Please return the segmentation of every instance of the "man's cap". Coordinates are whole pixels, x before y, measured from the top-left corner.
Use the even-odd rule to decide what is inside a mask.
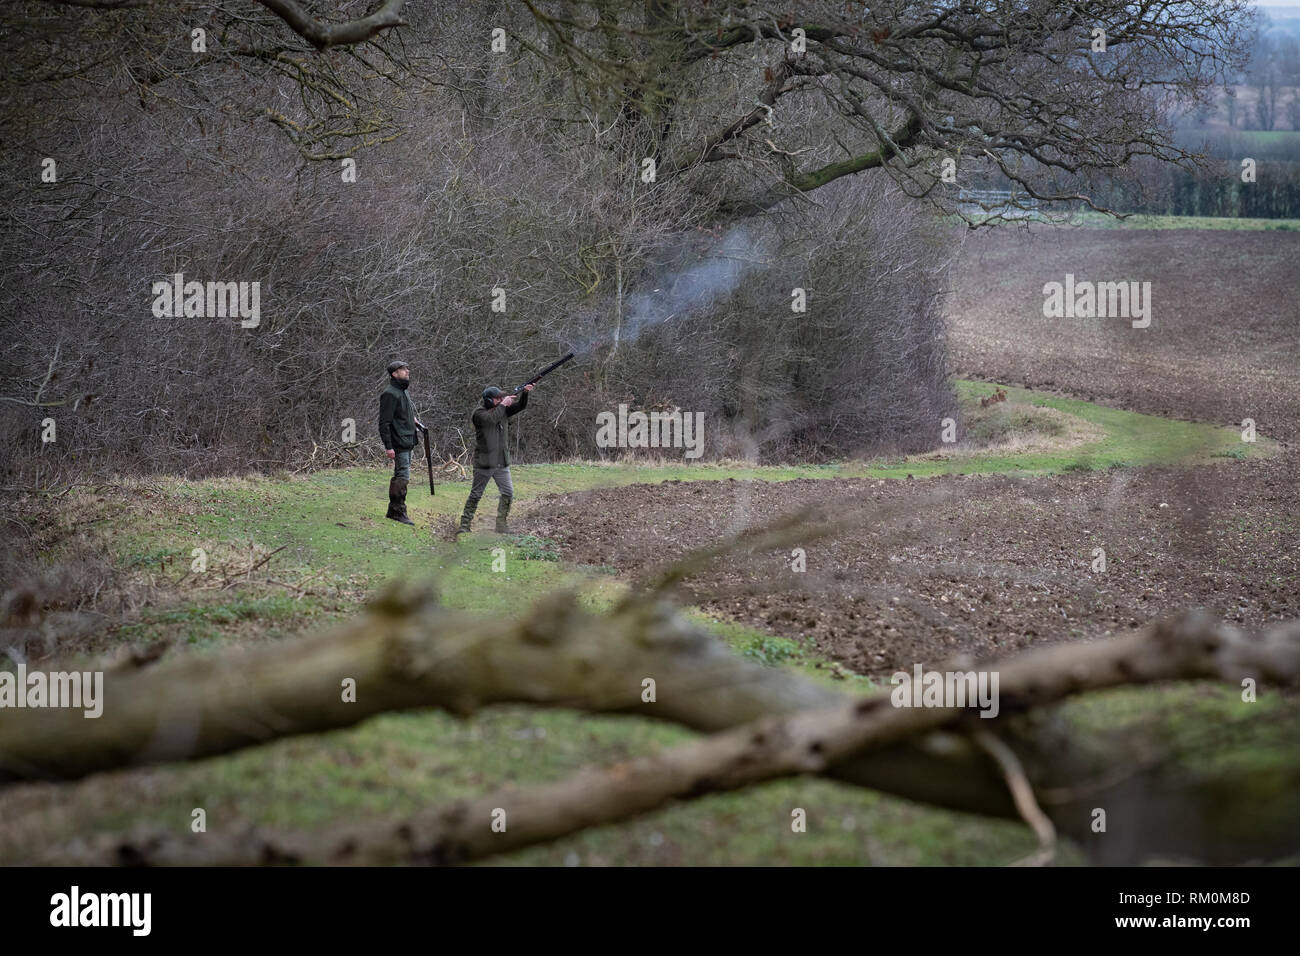
[[[483,390],[482,397],[484,401],[486,401],[506,394],[503,390],[495,386],[489,386]]]
[[[387,370],[390,375],[394,372],[402,368],[410,368],[407,362],[396,360],[388,364]]]

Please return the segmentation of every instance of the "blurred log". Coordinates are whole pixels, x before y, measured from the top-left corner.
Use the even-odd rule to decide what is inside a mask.
[[[741,661],[662,600],[630,600],[604,616],[583,611],[572,594],[551,595],[517,619],[487,621],[440,609],[431,590],[397,588],[386,593],[362,617],[317,638],[217,658],[189,659],[106,680],[104,716],[94,721],[64,710],[11,710],[0,724],[0,780],[74,777],[117,767],[203,757],[285,736],[347,726],[379,712],[434,705],[464,715],[491,703],[519,702],[653,716],[710,733],[769,717],[819,710],[867,719],[868,735],[828,753],[816,769],[845,781],[938,805],[996,816],[1017,815],[999,767],[958,730],[944,729],[968,714],[952,708],[890,708],[884,696],[861,703],[791,672]],[[1185,774],[1137,771],[1102,788],[1082,786],[1113,769],[1116,752],[1078,740],[1065,749],[1041,722],[1004,717],[977,722],[994,728],[1020,758],[1036,787],[1081,794],[1044,808],[1059,831],[1087,842],[1093,806],[1112,809],[1112,831],[1138,803],[1162,809],[1141,832],[1100,842],[1129,860],[1153,852],[1196,854],[1286,852],[1300,835],[1300,803],[1286,787],[1300,772],[1284,770],[1262,790],[1236,777],[1190,792]],[[1058,646],[1027,653],[998,665],[1003,715],[1042,706],[1070,694],[1111,686],[1197,678],[1293,683],[1300,674],[1300,637],[1294,624],[1256,640],[1195,615],[1141,634],[1092,644]],[[342,838],[330,849],[331,833],[278,850],[256,834],[244,846],[260,847],[258,858],[343,859],[403,840],[407,855],[438,861],[469,858],[481,851],[478,820],[461,808],[445,811],[473,833],[447,831],[440,811],[421,818]],[[517,832],[548,840],[564,831],[564,820],[598,822],[617,802],[546,815],[544,802],[528,802]],[[618,790],[630,814],[684,795],[677,785],[699,762],[688,749],[683,758],[688,772],[667,777],[661,789]],[[116,843],[125,860],[169,859],[171,842],[154,838]],[[1228,848],[1219,846],[1225,791],[1249,798],[1251,811],[1237,814]],[[656,702],[641,702],[643,677],[656,681]],[[343,702],[342,683],[356,680],[356,702]],[[497,838],[485,845],[500,850],[515,844]]]

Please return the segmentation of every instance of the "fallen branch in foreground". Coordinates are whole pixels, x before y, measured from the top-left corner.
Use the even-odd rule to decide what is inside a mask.
[[[456,863],[550,840],[592,826],[633,817],[671,802],[792,774],[825,773],[851,780],[872,763],[870,750],[970,720],[978,735],[986,733],[985,721],[958,707],[897,708],[883,695],[781,717],[768,717],[656,755],[601,769],[589,769],[559,783],[522,790],[507,790],[422,813],[400,821],[335,828],[308,834],[240,833],[177,836],[158,830],[54,850],[43,862],[145,864],[371,863],[384,862]],[[1273,628],[1263,639],[1253,639],[1195,613],[1126,637],[1083,645],[1064,645],[1027,652],[990,668],[1000,673],[1000,701],[1004,713],[1038,707],[1077,693],[1118,686],[1201,678],[1237,681],[1249,675],[1262,682],[1290,684],[1300,680],[1300,625]],[[550,648],[566,643],[568,630],[532,632],[528,640]],[[1027,814],[1047,848],[1055,833],[1045,814]],[[570,660],[589,676],[602,672],[603,662],[579,655]],[[1000,740],[993,749],[1006,748],[994,769],[1018,768],[1018,757]],[[541,697],[554,693],[553,674],[538,673],[535,690]],[[709,699],[715,690],[726,694],[736,688],[698,684],[689,696]],[[1018,770],[1007,776],[1021,778],[1015,804],[1025,815],[1027,778]],[[629,709],[614,691],[598,709]],[[465,671],[460,683],[469,706],[474,678]],[[491,827],[496,811],[504,811],[506,827],[501,833]],[[571,604],[563,615],[572,626],[580,613]],[[640,711],[653,714],[662,704],[640,704]],[[665,611],[648,605],[642,609],[653,617]],[[663,646],[663,633],[649,644]],[[960,791],[962,780],[947,781]],[[1005,719],[987,722],[1001,728]]]

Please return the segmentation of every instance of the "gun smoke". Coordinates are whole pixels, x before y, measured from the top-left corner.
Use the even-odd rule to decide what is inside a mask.
[[[701,252],[683,266],[682,261],[692,257],[692,250],[684,240],[679,243],[668,264],[651,273],[642,290],[628,295],[621,305],[614,329],[600,332],[573,350],[583,357],[603,346],[614,348],[635,344],[643,333],[670,320],[687,318],[734,292],[745,278],[771,264],[771,244],[756,237],[750,225],[739,225],[707,244]],[[606,310],[600,320],[607,330],[610,316]]]

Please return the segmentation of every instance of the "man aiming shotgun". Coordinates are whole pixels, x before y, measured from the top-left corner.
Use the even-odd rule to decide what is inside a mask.
[[[526,408],[529,395],[537,382],[548,373],[574,357],[571,352],[508,394],[493,385],[482,392],[482,405],[473,412],[472,419],[475,429],[475,448],[472,486],[456,534],[468,533],[480,499],[489,481],[495,480],[499,493],[496,533],[508,534],[507,518],[513,501],[513,487],[509,469],[508,419]]]

